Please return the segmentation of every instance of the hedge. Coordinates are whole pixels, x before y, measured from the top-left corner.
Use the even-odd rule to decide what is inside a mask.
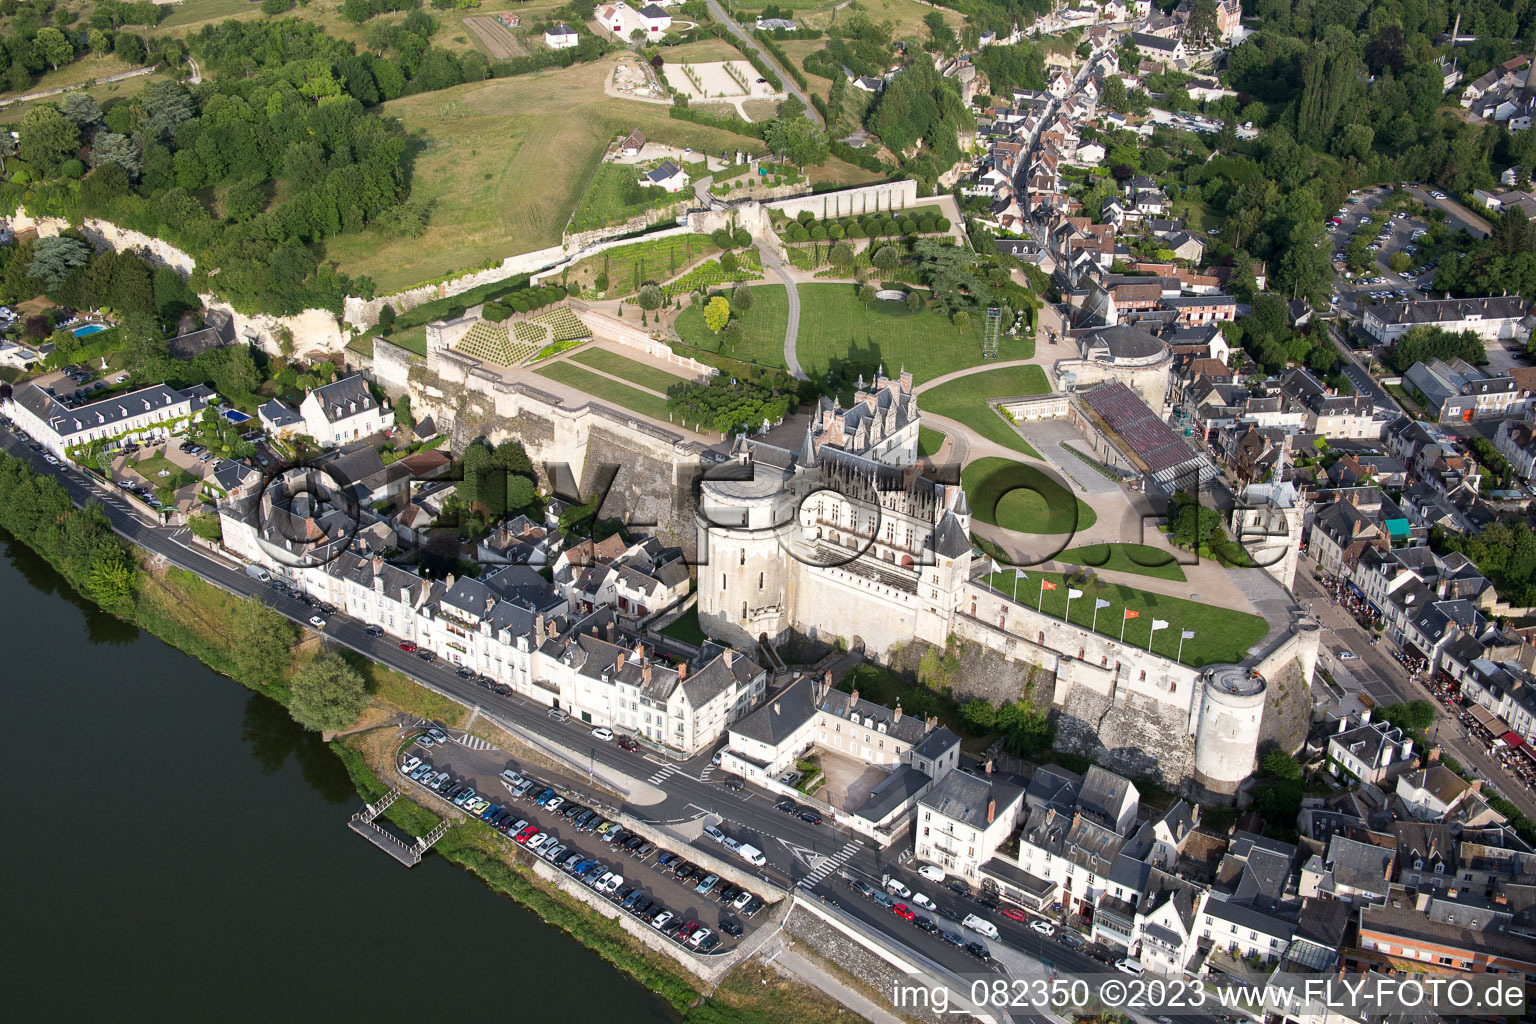
[[[809,89],[808,82],[803,72],[792,63],[782,48],[778,46],[768,34],[761,30],[757,30],[754,34],[764,47],[788,72],[803,89]],[[819,38],[821,32],[817,31],[813,38]]]
[[[765,122],[748,122],[738,117],[712,114],[674,103],[669,110],[670,117],[733,132],[760,140],[764,138]]]

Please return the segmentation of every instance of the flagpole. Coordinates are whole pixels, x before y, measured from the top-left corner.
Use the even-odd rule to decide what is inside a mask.
[[[1122,631],[1120,640],[1123,644],[1127,624],[1129,620],[1129,618],[1123,614],[1122,619]]]
[[[1042,575],[1038,601],[1037,604],[1037,613],[1043,612],[1043,594],[1045,587],[1045,577]]]
[[[1096,633],[1096,626],[1097,616],[1100,609],[1096,600],[1096,604],[1090,632]]]
[[[1019,577],[1019,573],[1017,569],[1015,571],[1015,581],[1013,591],[1013,599],[1016,604],[1017,602],[1017,596]]]
[[[1070,622],[1070,604],[1072,599],[1073,591],[1069,585],[1066,605],[1063,617],[1064,622]]]
[[[1184,631],[1181,629],[1181,638],[1179,643],[1178,652],[1176,659],[1177,663],[1182,663],[1182,648],[1184,641]]]

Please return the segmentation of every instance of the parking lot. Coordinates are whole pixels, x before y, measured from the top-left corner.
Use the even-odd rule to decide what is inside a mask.
[[[1433,283],[1434,273],[1431,267],[1415,268],[1403,273],[1392,271],[1388,263],[1391,255],[1402,250],[1413,254],[1428,225],[1425,220],[1402,213],[1395,214],[1382,231],[1369,239],[1375,259],[1371,271],[1353,276],[1343,271],[1345,252],[1360,230],[1368,230],[1371,217],[1392,192],[1383,188],[1372,188],[1356,193],[1332,216],[1328,225],[1328,236],[1335,268],[1342,270],[1334,284],[1341,309],[1357,313],[1361,306],[1373,301],[1393,301],[1427,296]]]
[[[687,859],[687,849],[679,844],[678,851],[663,848],[626,828],[580,786],[550,771],[522,771],[505,763],[499,750],[475,751],[461,746],[442,729],[423,731],[401,754],[402,783],[429,806],[441,800],[479,818],[531,858],[542,859],[688,949],[701,954],[730,953],[760,918],[765,901],[757,894],[734,885]]]

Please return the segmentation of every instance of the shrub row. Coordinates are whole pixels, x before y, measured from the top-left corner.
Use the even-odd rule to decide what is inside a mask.
[[[792,63],[785,52],[773,40],[766,32],[758,30],[754,34],[764,47],[794,79],[804,89],[809,89],[808,82],[803,72]],[[816,32],[816,37],[820,37],[820,32]]]

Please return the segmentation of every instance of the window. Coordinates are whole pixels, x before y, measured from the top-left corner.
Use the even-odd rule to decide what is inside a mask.
[[[722,590],[726,589],[727,584],[726,579],[726,574],[722,573],[721,582],[721,588]]]
[[[760,591],[764,589],[765,577],[765,573],[760,571],[759,576],[758,587]]]
[[[744,566],[745,562],[745,549],[743,548],[740,552],[740,560],[739,564]]]
[[[744,600],[741,605],[741,619],[745,621],[747,617],[747,604]]]
[[[1146,681],[1146,670],[1144,669],[1140,671],[1139,677],[1139,681]]]

